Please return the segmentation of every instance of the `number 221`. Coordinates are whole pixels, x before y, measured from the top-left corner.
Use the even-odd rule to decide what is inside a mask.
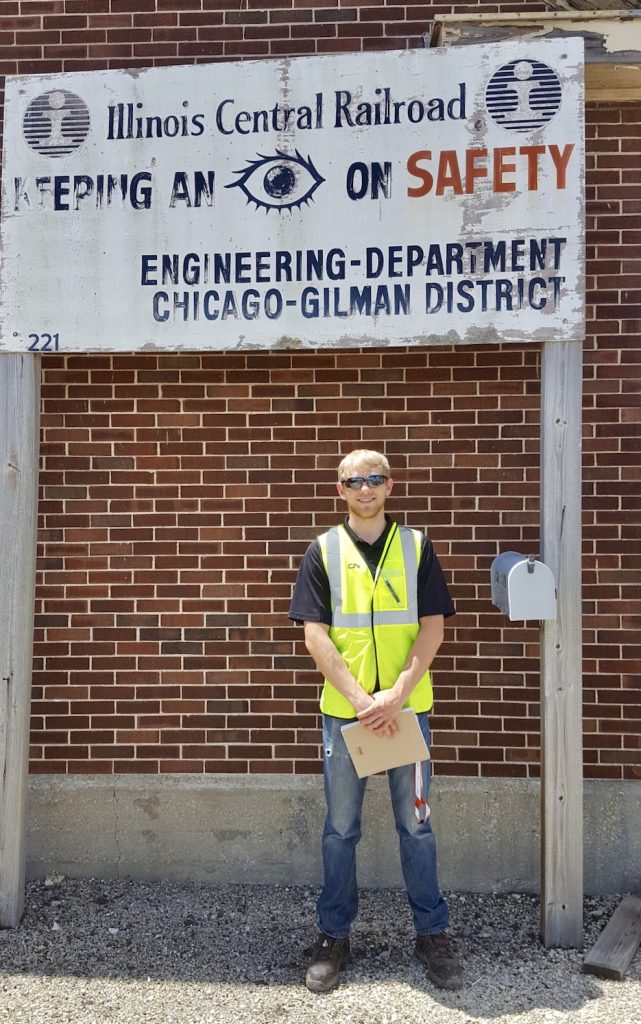
[[[33,333],[28,335],[29,340],[31,343],[28,347],[28,351],[40,351],[44,352],[51,351],[59,351],[59,333],[51,334],[48,333],[38,334]]]

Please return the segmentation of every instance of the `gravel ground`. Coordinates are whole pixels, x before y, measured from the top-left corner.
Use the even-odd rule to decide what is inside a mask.
[[[25,915],[18,929],[0,931],[0,1022],[15,1024],[293,1024],[463,1024],[470,1021],[519,1024],[641,1024],[641,953],[637,954],[623,982],[605,981],[583,974],[581,952],[543,949],[538,938],[538,899],[528,895],[449,894],[452,921],[450,934],[465,966],[466,986],[456,993],[441,992],[428,982],[412,954],[413,932],[404,893],[390,890],[363,890],[359,918],[352,935],[353,960],[336,991],[321,996],[308,993],[303,984],[308,949],[314,938],[315,889],[295,887],[208,886],[189,883],[57,879],[29,883]],[[620,896],[585,901],[585,949],[589,949],[617,906]]]

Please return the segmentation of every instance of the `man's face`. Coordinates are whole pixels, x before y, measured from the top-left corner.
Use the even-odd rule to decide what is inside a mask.
[[[365,481],[360,488],[353,489],[342,483],[337,483],[337,489],[340,496],[347,504],[348,513],[352,516],[363,519],[373,519],[383,510],[387,496],[392,492],[393,481],[391,477],[378,486],[370,487]],[[373,474],[385,475],[384,470],[378,465],[373,466],[358,466],[349,471],[348,477],[366,477]]]

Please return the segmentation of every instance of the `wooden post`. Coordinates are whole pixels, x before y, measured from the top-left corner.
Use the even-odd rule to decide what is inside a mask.
[[[35,581],[39,442],[40,356],[2,353],[0,357],[0,927],[15,927],[20,921],[24,907],[26,814]]]
[[[582,942],[583,858],[581,574],[581,468],[582,346],[580,342],[544,342],[542,362],[541,434],[541,555],[556,579],[558,619],[543,622],[541,636],[541,720],[542,740],[541,763],[541,932],[545,946],[581,947]]]

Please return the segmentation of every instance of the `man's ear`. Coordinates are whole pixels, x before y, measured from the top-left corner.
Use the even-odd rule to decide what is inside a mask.
[[[390,476],[386,482],[386,496],[388,496],[392,493],[393,485],[394,481],[393,480]]]
[[[344,491],[344,485],[337,481],[336,485],[337,491],[342,500],[346,501],[346,497]]]

